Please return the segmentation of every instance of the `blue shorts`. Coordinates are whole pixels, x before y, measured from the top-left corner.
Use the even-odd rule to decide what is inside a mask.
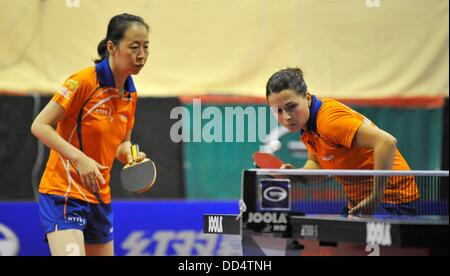
[[[57,230],[76,229],[81,230],[84,234],[84,241],[88,244],[93,244],[106,243],[113,240],[113,212],[110,204],[94,204],[82,200],[71,198],[66,198],[58,195],[44,194],[40,194],[39,205],[40,216],[44,229],[46,235]]]

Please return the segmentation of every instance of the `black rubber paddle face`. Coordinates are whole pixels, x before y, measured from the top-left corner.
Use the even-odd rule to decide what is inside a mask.
[[[155,181],[156,177],[156,169],[154,164],[151,160],[147,160],[142,162],[128,167],[124,167],[121,172],[121,183],[124,189],[131,192],[140,192],[147,189],[153,185]]]

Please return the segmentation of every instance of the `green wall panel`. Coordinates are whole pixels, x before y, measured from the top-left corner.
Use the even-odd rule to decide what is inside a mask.
[[[190,133],[189,141],[184,143],[184,160],[185,178],[187,197],[195,199],[236,199],[240,197],[241,174],[243,169],[253,167],[252,154],[259,149],[260,141],[248,142],[248,134],[258,128],[250,127],[244,127],[245,142],[225,142],[225,132],[229,132],[231,128],[225,124],[225,120],[222,120],[222,142],[193,142],[194,133]],[[370,119],[379,126],[396,137],[398,141],[398,147],[413,170],[431,170],[440,169],[441,163],[442,123],[442,109],[371,107],[365,107],[351,106],[356,110]],[[301,152],[293,152],[290,146],[298,141],[299,135],[290,133],[281,137],[282,147],[276,154],[285,161],[301,167],[307,159]],[[248,107],[255,110],[259,107],[266,107],[261,105],[202,105],[202,111],[209,107],[216,107],[224,117],[226,107],[231,108],[240,107],[244,109]],[[186,105],[185,107],[190,115],[188,124],[193,130],[193,105]],[[267,108],[264,109],[267,123],[272,116]],[[211,117],[202,120],[202,127],[211,121]],[[238,130],[234,121],[234,134]],[[246,119],[244,126],[248,126]]]

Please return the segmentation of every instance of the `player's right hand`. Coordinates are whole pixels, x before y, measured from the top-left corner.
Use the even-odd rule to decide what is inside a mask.
[[[295,166],[291,165],[293,164],[288,163],[284,163],[280,168],[281,169],[295,169]]]
[[[143,152],[139,152],[137,157],[136,160],[133,160],[131,152],[131,149],[130,151],[127,155],[127,164],[130,164],[139,163],[146,159],[146,154]]]
[[[104,170],[108,169],[108,167],[101,165],[91,158],[87,156],[82,157],[76,164],[77,170],[80,177],[85,188],[92,193],[100,192],[99,180],[101,184],[105,184],[105,180],[99,170]]]

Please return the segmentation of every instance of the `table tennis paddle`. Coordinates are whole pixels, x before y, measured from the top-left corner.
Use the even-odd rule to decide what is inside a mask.
[[[131,192],[141,193],[146,191],[151,188],[154,184],[156,179],[157,171],[155,165],[153,161],[147,158],[140,162],[135,162],[139,154],[139,146],[135,144],[131,146],[132,159],[133,159],[132,163],[125,165],[122,170],[120,175],[121,179],[121,183],[124,189]]]
[[[280,159],[273,155],[268,153],[262,152],[254,152],[253,157],[254,163],[257,168],[266,169],[280,169],[283,164],[283,163]]]

